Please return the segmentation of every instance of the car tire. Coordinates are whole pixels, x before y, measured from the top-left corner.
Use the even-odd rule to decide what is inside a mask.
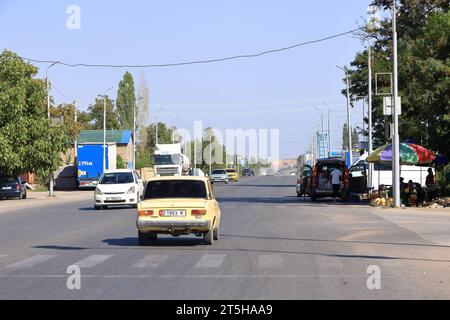
[[[144,246],[156,243],[157,239],[157,234],[155,233],[143,233],[139,231],[138,232],[138,237],[139,245]]]
[[[101,210],[104,208],[101,206],[94,206],[95,210]]]
[[[213,229],[210,230],[203,235],[204,243],[207,245],[211,245],[215,242],[214,241]]]
[[[217,228],[213,230],[213,240],[219,240],[220,235],[219,234],[219,227],[217,227]]]

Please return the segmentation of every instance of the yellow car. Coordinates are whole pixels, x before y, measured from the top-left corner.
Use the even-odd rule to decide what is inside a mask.
[[[238,175],[236,169],[226,169],[226,171],[229,177],[229,179],[235,182],[239,181],[238,180]]]
[[[147,245],[156,242],[158,234],[169,234],[176,236],[191,234],[202,236],[206,244],[211,245],[214,241],[219,239],[220,215],[220,209],[211,184],[209,178],[194,176],[167,176],[165,177],[154,177],[147,182],[143,196],[143,200],[138,205],[137,225],[139,241],[139,245]]]

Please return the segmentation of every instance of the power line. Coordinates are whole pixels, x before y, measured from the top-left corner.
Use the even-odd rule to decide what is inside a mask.
[[[25,57],[21,57],[22,59],[37,63],[54,63],[69,67],[87,67],[110,68],[145,68],[168,67],[184,66],[188,65],[201,64],[213,63],[246,58],[255,58],[266,55],[280,52],[311,44],[322,42],[350,34],[363,29],[362,27],[338,34],[337,34],[314,40],[304,42],[276,49],[273,49],[253,54],[246,54],[226,57],[214,59],[189,61],[163,64],[155,64],[133,65],[124,65],[102,64],[71,63],[55,60],[38,60]]]

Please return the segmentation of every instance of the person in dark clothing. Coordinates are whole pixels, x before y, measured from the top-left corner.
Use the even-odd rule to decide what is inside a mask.
[[[429,168],[428,170],[428,174],[426,178],[427,196],[427,202],[431,202],[435,195],[435,188],[436,190],[435,180],[432,168]]]

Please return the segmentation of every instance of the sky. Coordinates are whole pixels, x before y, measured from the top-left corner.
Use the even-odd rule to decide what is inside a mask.
[[[46,0],[36,1],[0,0],[0,49],[9,49],[23,57],[40,60],[56,60],[71,63],[104,64],[160,64],[217,58],[254,53],[321,38],[355,29],[365,21],[370,0],[321,1],[215,0],[116,1]],[[51,94],[57,103],[77,101],[80,109],[85,111],[94,101],[96,96],[111,87],[110,95],[115,100],[118,83],[127,69],[133,74],[137,88],[141,73],[145,76],[150,92],[150,116],[148,123],[155,121],[155,117],[169,125],[192,130],[195,120],[201,120],[204,127],[213,127],[223,131],[230,129],[280,129],[280,158],[294,158],[310,149],[312,134],[320,125],[321,109],[327,126],[328,103],[331,109],[332,149],[339,149],[342,139],[342,126],[346,119],[346,98],[342,94],[344,73],[335,66],[348,66],[358,51],[364,50],[364,44],[352,37],[344,36],[338,38],[262,57],[207,64],[162,68],[70,68],[59,65],[49,68],[49,78],[52,84]],[[70,29],[66,25],[70,15],[66,9],[75,4],[80,10],[80,28]],[[361,101],[351,110],[352,126],[361,126],[363,117]],[[45,78],[46,63],[32,63],[40,67],[38,77]]]

